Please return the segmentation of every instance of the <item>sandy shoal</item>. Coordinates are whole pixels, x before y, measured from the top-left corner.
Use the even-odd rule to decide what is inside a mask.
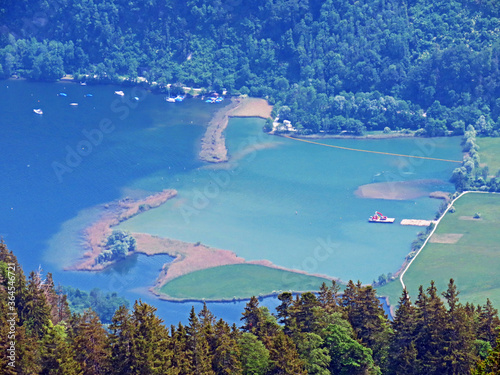
[[[375,183],[359,186],[355,193],[360,198],[380,199],[393,200],[408,200],[430,195],[428,191],[429,187],[442,181],[439,180],[427,179],[421,180],[407,181],[383,182]]]
[[[256,117],[267,118],[271,115],[272,108],[265,99],[253,98],[239,98],[235,99],[231,99],[231,103],[217,111],[209,123],[205,133],[201,141],[201,149],[199,155],[201,160],[213,163],[219,163],[228,161],[227,150],[225,143],[224,131],[228,124],[230,117]]]

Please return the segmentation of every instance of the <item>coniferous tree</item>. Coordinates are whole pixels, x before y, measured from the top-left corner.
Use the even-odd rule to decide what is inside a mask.
[[[140,301],[135,302],[131,322],[133,326],[132,355],[132,366],[133,372],[128,369],[128,374],[167,374],[170,367],[171,353],[169,350],[169,338],[168,331],[164,325],[162,320],[155,315],[156,308]]]
[[[212,352],[213,352],[213,369],[216,374],[238,375],[243,373],[242,365],[240,359],[240,349],[237,342],[238,336],[233,333],[227,323],[220,319],[216,324],[214,328],[214,340]]]
[[[111,353],[110,362],[111,363],[110,370],[113,374],[124,374],[128,369],[132,368],[133,362],[133,352],[135,329],[129,311],[125,306],[121,306],[117,310],[112,318],[112,322],[109,327],[110,333],[109,337]]]
[[[193,354],[193,366],[196,374],[205,375],[210,375],[215,374],[213,371],[211,366],[212,362],[212,356],[209,349],[209,345],[206,337],[202,330],[202,326],[195,312],[194,307],[192,307],[189,318],[189,324],[186,329],[187,335],[187,343],[188,347]]]
[[[270,341],[269,349],[271,364],[272,362],[272,374],[306,375],[305,364],[300,358],[295,345],[290,337],[286,336],[283,331],[279,331],[276,335],[274,335]]]
[[[373,350],[373,358],[376,364],[382,368],[385,366],[388,353],[388,341],[390,329],[386,315],[377,297],[374,289],[370,286],[362,286],[360,282],[355,285],[351,282],[346,289],[346,293],[342,298],[342,302],[349,321],[357,337],[369,348]]]
[[[169,348],[172,353],[172,368],[176,371],[172,374],[187,375],[194,373],[194,368],[193,353],[188,344],[188,338],[186,330],[184,326],[180,322],[176,329],[173,325],[171,328],[171,337],[170,344]]]
[[[74,348],[75,358],[86,375],[102,375],[110,373],[110,349],[108,336],[99,319],[95,312],[88,310],[81,317],[77,317],[73,323],[71,335],[73,350]]]
[[[451,279],[448,285],[447,291],[442,293],[448,304],[447,323],[445,334],[445,338],[447,347],[447,353],[445,357],[447,373],[451,375],[457,375],[470,372],[472,365],[479,359],[475,356],[474,349],[474,328],[472,323],[468,318],[465,308],[459,303],[458,292],[453,279]]]
[[[339,303],[340,301],[340,295],[339,293],[340,289],[340,285],[334,280],[332,280],[332,286],[328,287],[323,281],[318,294],[318,300],[321,306],[327,313],[331,313],[337,311],[339,311],[340,307]]]
[[[441,374],[446,373],[445,357],[448,349],[445,342],[446,318],[446,310],[440,298],[437,293],[437,290],[433,281],[432,282],[426,293],[421,285],[419,289],[419,294],[416,303],[418,313],[416,333],[416,347],[418,354],[417,359],[421,365],[420,372],[428,374]]]
[[[417,359],[417,351],[415,345],[415,332],[417,323],[417,319],[415,307],[411,303],[409,296],[406,289],[404,289],[398,305],[392,325],[393,333],[390,338],[390,342],[388,366],[391,374],[400,375],[419,375],[419,365]]]
[[[41,272],[36,273],[32,271],[29,276],[25,300],[25,305],[21,314],[22,320],[28,332],[32,333],[40,338],[44,335],[44,328],[49,324],[51,307],[48,303],[44,291],[44,285],[41,276]]]
[[[477,334],[479,339],[485,340],[490,343],[492,347],[494,347],[496,338],[497,337],[498,327],[500,327],[500,320],[498,316],[498,310],[494,308],[489,298],[488,298],[486,302],[482,307],[479,314],[479,325]]]
[[[79,375],[83,374],[78,362],[74,360],[73,353],[74,353],[68,340],[68,337],[65,326],[61,325],[54,326],[50,320],[48,324],[45,328],[44,334],[40,341],[40,350],[41,368],[40,375]]]

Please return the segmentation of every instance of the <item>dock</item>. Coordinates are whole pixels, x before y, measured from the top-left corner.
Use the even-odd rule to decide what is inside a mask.
[[[436,221],[432,220],[426,220],[408,219],[403,219],[400,223],[401,225],[410,226],[417,226],[426,227],[430,225],[432,223],[436,223]]]

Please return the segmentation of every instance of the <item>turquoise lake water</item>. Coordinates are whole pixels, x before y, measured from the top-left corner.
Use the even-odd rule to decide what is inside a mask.
[[[127,196],[141,197],[166,188],[176,188],[180,194],[163,206],[136,217],[122,224],[123,228],[194,242],[199,241],[211,246],[231,250],[248,260],[267,259],[278,265],[341,278],[370,282],[381,274],[397,271],[420,228],[395,225],[372,225],[366,220],[376,209],[399,220],[405,218],[432,219],[441,201],[425,197],[432,190],[453,190],[447,181],[456,165],[451,163],[354,152],[309,144],[262,133],[263,119],[231,119],[226,134],[231,163],[221,165],[209,165],[198,160],[199,141],[207,123],[218,106],[188,99],[181,103],[166,103],[162,95],[154,95],[138,89],[109,86],[83,86],[65,83],[49,84],[2,80],[0,84],[0,168],[2,179],[0,190],[0,234],[18,257],[26,272],[41,267],[53,273],[56,281],[87,290],[95,286],[118,292],[132,300],[138,298],[156,304],[160,314],[168,323],[186,320],[192,303],[173,303],[154,300],[146,290],[167,258],[138,256],[113,269],[99,274],[70,272],[62,270],[81,254],[81,229],[95,218],[97,205]],[[461,156],[458,137],[449,139],[327,140],[320,142],[347,147],[459,160]],[[423,187],[423,197],[399,201],[359,198],[354,193],[359,186],[375,182],[420,180],[433,179],[435,183]],[[238,321],[245,302],[209,305],[216,315],[230,321]],[[114,90],[124,90],[125,98],[114,95]],[[33,108],[42,108],[44,115],[33,114]],[[267,299],[262,302],[273,308],[275,300]],[[67,93],[67,97],[58,96],[59,91]]]

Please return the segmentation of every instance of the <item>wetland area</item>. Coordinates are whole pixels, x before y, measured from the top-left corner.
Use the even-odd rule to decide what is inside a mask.
[[[228,321],[238,321],[249,285],[255,285],[254,294],[269,295],[285,288],[297,291],[309,290],[324,279],[355,280],[370,283],[380,275],[395,272],[400,268],[420,228],[398,225],[402,219],[432,220],[441,202],[428,196],[435,191],[453,192],[453,186],[447,181],[456,165],[448,162],[360,152],[305,143],[263,133],[264,120],[251,110],[229,105],[233,117],[221,116],[228,126],[215,136],[225,138],[228,162],[207,164],[199,157],[207,127],[227,104],[210,104],[197,99],[187,99],[180,103],[167,103],[162,95],[153,95],[141,89],[110,86],[83,86],[67,83],[44,84],[21,81],[4,81],[0,88],[1,125],[4,131],[0,144],[4,153],[2,172],[7,177],[1,189],[0,215],[2,235],[27,270],[41,268],[52,273],[59,282],[86,290],[96,286],[104,290],[115,291],[132,300],[140,298],[158,307],[159,315],[169,323],[187,314],[192,304],[158,300],[157,294],[175,300],[225,300],[231,302],[209,304],[212,311]],[[138,235],[139,251],[125,260],[102,271],[82,272],[73,268],[88,257],[89,228],[103,220],[103,213],[118,202],[141,202],[163,191],[169,191],[168,199],[117,221],[102,230],[121,229]],[[386,139],[322,139],[321,143],[340,147],[423,156],[440,159],[461,160],[460,139],[456,137],[427,139],[406,137]],[[377,210],[397,219],[395,225],[372,225],[366,219]],[[43,108],[43,115],[33,114],[33,108]],[[114,95],[115,90],[124,90],[124,98]],[[270,297],[264,301],[271,307],[276,301]],[[176,279],[177,288],[164,286]],[[199,295],[201,290],[210,290],[210,295]],[[154,253],[166,253],[170,255],[146,256]],[[236,274],[247,276],[231,279]],[[156,285],[155,295],[149,290]],[[64,91],[68,97],[57,96]]]

